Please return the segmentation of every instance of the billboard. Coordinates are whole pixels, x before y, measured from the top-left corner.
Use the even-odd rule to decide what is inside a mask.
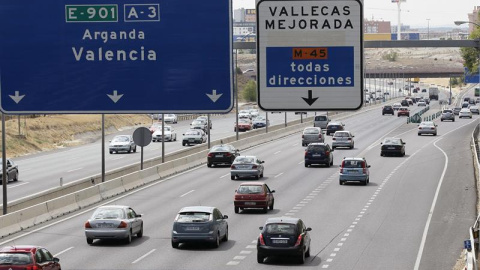
[[[465,67],[464,74],[465,78],[464,82],[467,83],[479,83],[480,81],[480,77],[479,73],[470,73],[470,72],[467,67]]]
[[[401,33],[401,40],[420,40],[420,34],[418,33]],[[391,36],[391,40],[397,40],[397,35],[396,33],[392,33]]]

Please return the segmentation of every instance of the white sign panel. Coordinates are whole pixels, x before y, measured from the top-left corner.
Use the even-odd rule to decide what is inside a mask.
[[[328,0],[294,1],[264,0],[257,3],[257,24],[258,98],[259,106],[265,110],[276,110],[283,111],[290,110],[301,111],[338,110],[355,110],[362,106],[363,98],[363,42],[362,38],[363,28],[363,7],[360,0]]]

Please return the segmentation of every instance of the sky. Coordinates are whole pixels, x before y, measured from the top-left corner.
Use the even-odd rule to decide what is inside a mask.
[[[407,0],[401,4],[401,18],[402,24],[417,28],[437,27],[456,27],[453,22],[459,20],[468,21],[468,13],[471,13],[476,5],[480,7],[480,0]],[[397,4],[390,2],[393,0],[364,0],[364,18],[371,19],[389,21],[395,26],[397,23]],[[255,0],[233,0],[233,9],[244,8],[255,9]],[[320,3],[325,1],[318,1]]]

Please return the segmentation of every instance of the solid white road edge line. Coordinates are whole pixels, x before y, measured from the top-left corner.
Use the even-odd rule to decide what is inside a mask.
[[[443,138],[440,138],[433,143],[435,147],[441,151],[445,157],[445,162],[444,167],[439,183],[438,183],[434,198],[429,212],[427,220],[422,237],[421,243],[420,246],[414,268],[414,270],[418,270],[421,260],[425,244],[426,238],[428,233],[429,227],[433,214],[438,197],[444,178],[448,165],[448,157],[446,153],[438,146],[435,144]]]
[[[67,171],[67,173],[68,173],[76,171],[83,169],[83,167],[79,168],[78,168]]]
[[[74,248],[73,246],[71,247],[70,247],[64,250],[59,252],[59,253],[53,255],[53,257],[57,257],[62,254]]]
[[[31,182],[24,182],[13,186],[8,186],[9,189],[15,188],[29,183]]]
[[[156,249],[152,249],[152,250],[140,257],[131,263],[134,264],[143,259],[155,251],[156,251]]]
[[[192,190],[190,191],[185,193],[180,196],[181,197],[183,197],[195,191],[196,190]]]

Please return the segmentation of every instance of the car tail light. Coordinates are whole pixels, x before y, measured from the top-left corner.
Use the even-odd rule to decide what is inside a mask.
[[[253,169],[257,169],[259,167],[257,165],[253,165],[252,168]]]
[[[319,139],[323,138],[322,137],[321,133],[320,135],[319,133]]]
[[[302,238],[302,234],[300,234],[297,239],[296,244],[295,242],[295,246],[299,246],[301,244]]]
[[[39,270],[40,268],[36,265],[32,265],[34,266],[28,266],[24,269],[27,270]]]
[[[347,139],[350,141],[353,139],[349,138]]]
[[[365,165],[365,162],[362,162],[363,173],[366,174],[367,173],[367,169]]]
[[[304,138],[304,135],[302,133],[302,138]]]
[[[231,157],[231,153],[226,153],[225,156],[229,157],[230,155]]]
[[[340,169],[340,173],[343,173],[344,163],[344,161],[342,161]]]
[[[208,153],[208,157],[213,157],[214,156],[213,153]]]
[[[304,155],[307,156],[308,156],[308,152],[306,150]]]
[[[231,165],[231,169],[235,169],[235,165]]]
[[[334,137],[331,139],[334,141],[337,139]]]
[[[434,127],[431,127],[431,130],[434,130]]]
[[[326,151],[325,153],[328,157],[330,155],[330,151]]]
[[[126,222],[125,221],[121,221],[118,227],[116,228],[127,228],[128,226]]]
[[[86,222],[85,223],[84,227],[87,228],[92,228],[89,222],[88,221]]]
[[[259,238],[259,244],[261,245],[265,245],[265,241],[264,240],[263,235],[264,234],[260,233]]]
[[[419,130],[423,129],[421,128],[423,127],[419,127]]]

